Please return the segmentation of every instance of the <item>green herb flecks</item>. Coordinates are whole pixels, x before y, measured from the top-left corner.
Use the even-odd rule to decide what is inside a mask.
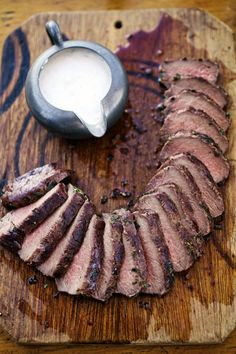
[[[89,198],[80,188],[76,187],[74,189],[75,192],[80,194],[87,200],[89,200]]]

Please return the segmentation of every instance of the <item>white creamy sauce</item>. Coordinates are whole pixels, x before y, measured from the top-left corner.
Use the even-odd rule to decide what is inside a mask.
[[[39,79],[39,87],[45,99],[52,105],[62,110],[73,111],[94,136],[100,137],[106,133],[106,117],[104,117],[101,101],[107,94],[111,85],[111,72],[109,66],[103,58],[91,50],[83,48],[73,48],[64,50],[52,56],[42,68]]]

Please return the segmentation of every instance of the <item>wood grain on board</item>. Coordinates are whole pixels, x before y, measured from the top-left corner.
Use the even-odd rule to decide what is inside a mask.
[[[95,203],[99,211],[106,211],[127,204],[127,199],[109,199],[108,204],[100,205],[101,195],[111,196],[113,188],[120,187],[123,178],[128,180],[127,191],[132,192],[132,198],[142,192],[144,185],[155,172],[156,150],[158,143],[159,116],[152,108],[160,101],[160,89],[157,83],[155,64],[169,57],[177,58],[182,56],[205,57],[221,61],[225,86],[232,98],[236,97],[235,75],[236,71],[235,52],[232,32],[228,27],[209,15],[197,10],[159,10],[40,14],[32,18],[10,35],[5,42],[3,57],[2,72],[2,114],[0,127],[1,183],[34,167],[52,161],[59,161],[62,165],[76,170],[79,184]],[[206,244],[204,255],[185,276],[178,276],[171,292],[162,298],[145,295],[130,299],[115,295],[106,305],[90,299],[72,297],[65,295],[53,296],[57,293],[54,282],[42,276],[10,254],[1,249],[0,270],[0,325],[20,342],[29,343],[131,343],[135,344],[170,343],[210,343],[221,342],[236,326],[235,267],[236,244],[235,239],[235,180],[236,154],[235,141],[236,127],[235,104],[231,108],[232,122],[229,133],[230,147],[228,155],[232,166],[229,180],[224,188],[226,209],[222,229],[214,232]],[[130,88],[128,111],[116,126],[102,139],[82,142],[68,141],[52,136],[31,117],[25,101],[24,82],[29,66],[40,53],[50,45],[44,29],[44,23],[52,18],[58,21],[64,34],[69,38],[95,40],[114,50],[120,45],[127,46],[126,35],[141,29],[152,33],[142,32],[128,39],[132,43],[137,38],[140,45],[128,46],[120,51],[120,56],[129,74]],[[38,283],[30,287],[27,283],[27,278],[37,273]],[[152,67],[152,75],[145,75],[142,70],[147,65]],[[122,27],[117,29],[117,20],[121,21]]]

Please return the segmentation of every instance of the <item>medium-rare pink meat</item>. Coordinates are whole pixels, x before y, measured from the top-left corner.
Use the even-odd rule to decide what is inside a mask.
[[[193,220],[197,223],[199,230],[200,234],[207,235],[211,230],[211,222],[208,215],[207,208],[201,197],[200,192],[194,181],[191,177],[189,173],[181,167],[171,166],[167,166],[160,169],[149,182],[145,189],[145,193],[152,193],[158,191],[159,186],[169,183],[173,183],[177,185],[180,189],[187,197],[191,205],[192,209]]]
[[[66,201],[48,218],[36,229],[31,233],[26,235],[20,251],[18,253],[21,259],[30,264],[35,264],[33,265],[38,266],[47,260],[55,248],[57,244],[64,235],[68,227],[71,223],[84,201],[82,195],[76,191],[72,185],[68,185],[68,197]]]
[[[209,83],[209,82],[203,79],[199,78],[191,78],[187,79],[182,79],[175,81],[167,91],[165,91],[165,96],[168,97],[173,96],[178,94],[184,90],[192,90],[198,93],[202,93],[209,97],[211,99],[216,103],[222,108],[226,107],[227,103],[228,97],[226,93],[222,88]]]
[[[175,111],[168,114],[165,118],[164,123],[161,129],[162,140],[167,140],[169,136],[174,134],[180,131],[185,132],[196,132],[207,135],[209,137],[213,140],[224,154],[228,148],[228,141],[222,130],[216,124],[207,114],[202,111],[193,109],[194,108],[189,108],[186,110]]]
[[[105,301],[115,292],[120,271],[124,256],[124,248],[122,238],[123,227],[119,216],[115,214],[103,214],[103,219],[105,223],[105,228],[103,238],[103,242],[104,254],[102,267],[100,275],[98,280],[96,293],[94,297],[100,300]]]
[[[212,217],[214,218],[218,217],[223,213],[224,209],[224,204],[222,195],[218,187],[213,180],[208,170],[202,162],[192,155],[187,153],[185,153],[170,157],[164,163],[161,167],[162,168],[169,166],[181,166],[186,168],[192,176],[194,180],[197,185],[200,192],[203,200],[207,206]]]
[[[120,271],[116,292],[131,297],[137,294],[141,291],[147,287],[146,276],[147,278],[147,267],[142,246],[141,241],[138,235],[135,225],[133,216],[131,212],[124,209],[121,209],[114,212],[121,217],[123,227],[123,231],[122,238],[124,246],[125,253],[123,262]]]
[[[178,228],[173,221],[168,211],[167,212],[168,207],[165,202],[163,204],[163,201],[158,194],[149,194],[141,197],[135,206],[135,210],[139,211],[142,210],[150,210],[158,214],[161,226],[167,246],[168,247],[172,263],[175,271],[180,272],[189,268],[193,263],[195,258],[193,256],[189,248],[192,244],[193,236],[189,237],[189,242],[190,243],[186,244],[185,239],[186,236],[188,239],[188,234],[181,226],[181,222]]]
[[[141,240],[147,265],[147,287],[142,292],[148,293],[162,295],[168,291],[171,287],[174,281],[173,266],[171,262],[170,257],[169,251],[167,245],[166,245],[159,218],[157,214],[149,210],[149,211],[138,212],[134,212],[134,216],[137,224],[138,234]]]
[[[72,174],[72,171],[64,169],[59,168],[56,163],[52,163],[47,165],[40,167],[34,169],[8,183],[3,189],[3,194],[1,198],[4,206],[17,208],[28,205],[37,200],[41,197],[51,189],[57,184]]]
[[[88,229],[81,247],[75,256],[72,263],[65,274],[65,275],[60,278],[56,278],[56,282],[58,290],[74,295],[82,294],[88,296],[95,296],[97,289],[97,281],[98,281],[102,266],[103,254],[103,236],[105,224],[103,220],[95,214],[91,220]]]
[[[225,131],[228,129],[230,122],[229,118],[226,115],[222,108],[211,99],[202,93],[194,92],[190,90],[185,90],[174,96],[172,96],[165,100],[164,105],[167,108],[162,112],[166,115],[171,112],[184,109],[193,108],[197,110],[202,110],[215,121],[222,130]]]
[[[194,235],[194,236],[198,234],[199,230],[196,220],[195,220],[193,211],[191,203],[187,195],[183,193],[177,185],[173,183],[169,184],[164,184],[159,186],[157,192],[157,193],[166,194],[171,200],[174,204],[176,208],[181,219],[181,222],[184,227],[188,232],[189,234]]]
[[[229,168],[229,164],[222,154],[221,152],[210,138],[202,134],[196,133],[185,133],[179,132],[170,137],[164,145],[160,152],[159,157],[161,162],[165,161],[169,157],[182,153],[189,153],[197,158],[206,166],[215,182],[218,183],[224,180],[228,177],[230,166]]]
[[[198,77],[202,78],[212,83],[216,83],[219,75],[219,65],[208,60],[196,59],[188,59],[184,58],[179,60],[171,61],[165,61],[161,64],[160,69],[161,74],[162,73],[163,77],[162,77],[165,82],[170,83],[173,81],[181,79],[181,78]]]
[[[92,217],[95,212],[95,208],[93,204],[86,200],[79,210],[74,220],[66,233],[65,237],[61,239],[52,253],[48,259],[37,268],[44,274],[48,276],[56,277],[60,277],[64,275],[72,262],[75,255],[79,250],[82,244],[83,240],[88,228],[90,221]]]
[[[33,231],[41,223],[55,211],[67,198],[67,193],[66,188],[64,184],[61,183],[56,186],[40,199],[34,203],[25,207],[10,212],[5,215],[0,221],[0,245],[5,247],[14,252],[18,252],[21,248],[25,235]]]

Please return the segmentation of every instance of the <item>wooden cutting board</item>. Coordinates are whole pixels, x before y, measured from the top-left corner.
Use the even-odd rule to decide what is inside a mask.
[[[160,119],[156,106],[161,100],[160,88],[157,82],[157,63],[167,58],[177,58],[185,56],[204,57],[221,61],[225,86],[235,102],[236,96],[236,56],[232,31],[227,26],[211,16],[195,9],[156,10],[152,10],[40,14],[31,18],[7,38],[4,45],[0,88],[1,92],[0,150],[1,164],[0,170],[1,186],[9,179],[19,175],[34,167],[56,160],[65,166],[76,170],[79,184],[96,204],[99,211],[107,211],[125,205],[142,191],[149,178],[155,173]],[[186,274],[177,276],[173,290],[163,297],[143,295],[130,299],[120,296],[114,296],[105,304],[86,298],[57,294],[54,283],[4,250],[0,250],[0,325],[18,341],[26,343],[57,343],[61,342],[100,343],[208,343],[221,342],[236,326],[236,231],[235,227],[236,203],[235,177],[236,171],[236,114],[234,103],[231,108],[232,123],[229,132],[230,146],[228,156],[231,163],[231,175],[224,189],[225,201],[225,217],[220,230],[214,231],[206,243],[203,256]],[[128,72],[130,84],[130,92],[127,112],[117,125],[102,139],[76,142],[63,140],[50,134],[31,117],[25,101],[24,84],[29,67],[38,55],[50,45],[44,29],[44,24],[49,19],[57,19],[66,38],[95,40],[114,50],[120,45],[125,46],[119,50],[119,54]],[[118,187],[132,193],[131,198],[110,198],[112,190]],[[37,284],[28,285],[28,277],[37,276]],[[100,197],[106,194],[109,198],[107,204],[100,204]],[[121,186],[123,178],[129,182],[125,187]],[[124,37],[137,31],[133,36]]]

